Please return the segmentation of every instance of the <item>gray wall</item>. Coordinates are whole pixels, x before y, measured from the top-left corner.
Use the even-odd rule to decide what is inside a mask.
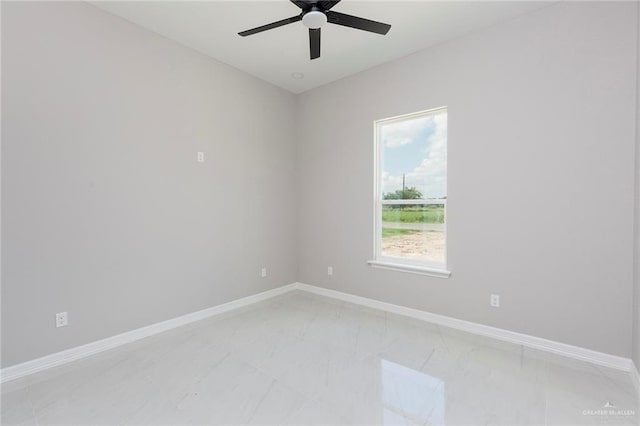
[[[2,3],[2,214],[3,224],[2,281],[2,366],[7,366],[289,283],[296,280],[294,173],[294,96],[84,3]],[[70,326],[55,329],[54,314],[68,310]],[[196,151],[206,152],[206,163],[196,163]],[[259,268],[268,266],[269,277],[262,280]]]
[[[297,161],[299,177],[299,281],[627,357],[631,357],[633,272],[634,164],[636,113],[637,4],[629,3],[562,3],[302,94],[298,100],[298,121],[306,136],[298,136]],[[448,200],[450,280],[370,268],[366,263],[373,253],[372,216],[373,143],[372,124],[373,120],[445,105],[449,107],[449,187]],[[489,293],[500,293],[502,308],[489,308]],[[334,276],[326,276],[327,265],[334,266]]]

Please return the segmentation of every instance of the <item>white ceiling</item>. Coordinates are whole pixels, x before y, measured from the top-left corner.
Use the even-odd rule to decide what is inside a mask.
[[[322,58],[311,61],[309,57],[308,29],[299,22],[244,38],[236,34],[241,31],[299,14],[301,10],[287,0],[245,1],[231,1],[92,1],[94,5],[166,37],[292,92],[299,93],[386,62],[399,58],[436,44],[546,6],[550,2],[532,1],[372,1],[344,0],[332,10],[392,24],[390,32],[384,36],[330,24],[322,28]],[[291,73],[304,73],[304,79],[293,79]]]

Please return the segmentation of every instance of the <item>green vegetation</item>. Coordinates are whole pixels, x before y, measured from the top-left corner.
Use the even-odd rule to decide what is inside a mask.
[[[382,222],[419,223],[425,223],[440,224],[444,223],[444,204],[432,205],[408,204],[399,204],[397,205],[384,205],[382,213]],[[388,200],[409,200],[422,199],[422,193],[414,187],[404,188],[403,182],[403,189],[401,189],[383,194],[383,199]],[[410,232],[397,232],[395,233],[388,233],[387,236],[392,235],[403,235]],[[385,236],[385,231],[383,228],[383,236]],[[387,228],[387,232],[392,231]],[[401,230],[392,230],[396,232]],[[412,230],[402,230],[406,231]]]
[[[414,187],[408,187],[410,188],[405,188],[401,190],[396,190],[395,192],[391,192],[383,194],[383,199],[391,200],[404,199],[422,199],[422,193]]]
[[[445,214],[444,213],[444,205],[404,205],[394,206],[384,205],[382,212],[382,222],[389,222],[414,223],[427,223],[440,224],[444,223]]]
[[[382,238],[387,237],[412,234],[421,231],[409,229],[383,228],[382,228]]]

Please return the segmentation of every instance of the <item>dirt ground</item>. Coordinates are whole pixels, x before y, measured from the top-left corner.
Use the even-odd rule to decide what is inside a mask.
[[[445,244],[444,233],[440,232],[420,231],[411,234],[385,237],[382,240],[382,254],[385,256],[406,258],[444,263],[445,257]]]

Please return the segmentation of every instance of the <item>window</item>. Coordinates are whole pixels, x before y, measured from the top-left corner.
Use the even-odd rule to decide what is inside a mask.
[[[371,265],[447,277],[446,234],[447,165],[447,111],[445,107],[432,110],[375,121],[376,182],[375,191],[375,260],[369,262]]]

